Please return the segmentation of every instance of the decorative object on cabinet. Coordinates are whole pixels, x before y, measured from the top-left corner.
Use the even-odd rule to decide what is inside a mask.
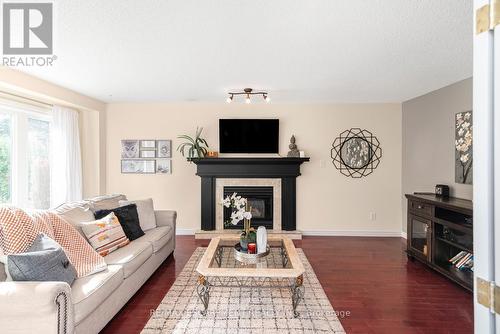
[[[342,132],[335,140],[332,145],[331,154],[333,164],[343,175],[354,178],[360,178],[369,175],[378,167],[382,155],[382,151],[379,140],[370,131],[357,128],[352,128]]]
[[[290,151],[287,153],[287,157],[300,157],[300,153],[298,149],[297,150],[296,139],[294,135],[291,136],[290,141],[289,147]]]
[[[449,196],[450,191],[449,186],[440,184],[437,184],[435,187],[435,192],[436,196],[439,196],[444,198],[448,198]]]
[[[456,113],[455,118],[455,183],[472,184],[473,180],[473,174],[472,170],[473,166],[473,128],[472,123],[473,125],[472,111]]]
[[[407,253],[409,260],[417,259],[468,290],[472,292],[473,284],[473,233],[472,222],[473,210],[471,201],[452,197],[446,198],[432,194],[407,194],[408,203],[407,220]]]

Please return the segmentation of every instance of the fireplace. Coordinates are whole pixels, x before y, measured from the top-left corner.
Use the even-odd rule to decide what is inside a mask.
[[[251,208],[252,218],[252,227],[257,228],[260,226],[264,226],[268,229],[273,229],[273,196],[274,192],[272,186],[224,186],[223,191],[225,197],[230,196],[234,193],[242,197],[247,199],[249,207]],[[236,225],[229,224],[224,226],[224,229],[243,229],[243,221],[241,221]],[[223,217],[225,223],[230,217],[232,210],[229,208],[224,208]]]
[[[201,230],[196,233],[196,238],[212,237],[220,232],[234,233],[238,230],[224,229],[224,210],[221,202],[225,194],[230,193],[225,188],[235,187],[239,188],[243,187],[246,192],[256,188],[260,191],[272,189],[272,199],[267,199],[269,195],[259,194],[265,198],[257,197],[252,201],[254,208],[264,208],[265,212],[255,212],[252,221],[252,226],[257,226],[257,219],[263,224],[269,224],[273,231],[285,231],[296,232],[296,179],[300,174],[300,164],[309,161],[309,158],[253,157],[222,157],[218,158],[194,158],[188,159],[197,165],[196,174],[201,177]],[[268,201],[268,207],[273,209],[266,209],[266,201]],[[267,219],[272,215],[272,220]]]

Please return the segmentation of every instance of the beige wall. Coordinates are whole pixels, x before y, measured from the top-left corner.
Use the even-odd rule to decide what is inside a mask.
[[[200,178],[195,175],[195,165],[187,162],[175,149],[180,142],[176,137],[180,134],[193,134],[197,125],[205,127],[204,134],[212,150],[218,150],[218,118],[280,118],[280,150],[282,155],[286,155],[290,136],[295,133],[299,149],[304,150],[311,161],[302,165],[302,175],[297,178],[297,219],[298,229],[319,234],[372,235],[399,235],[401,230],[401,104],[292,105],[284,104],[210,104],[186,103],[181,104],[108,104],[106,114],[106,192],[111,193],[125,193],[132,199],[152,197],[158,209],[174,209],[178,211],[178,221],[181,232],[194,231],[200,228]],[[360,179],[350,179],[340,174],[332,165],[330,155],[331,143],[339,133],[351,127],[367,128],[376,135],[382,144],[383,156],[379,168],[370,176]],[[132,175],[120,174],[120,143],[121,139],[172,139],[174,150],[172,175]],[[370,213],[375,213],[377,220],[370,220]]]
[[[454,118],[456,113],[472,109],[472,77],[408,101],[404,102],[402,106],[403,116],[403,146],[402,179],[403,193],[402,197],[403,219],[403,230],[406,231],[406,201],[404,197],[405,193],[433,191],[436,184],[446,184],[450,186],[451,195],[460,198],[472,199],[472,185],[468,185],[455,183],[454,166],[455,153],[454,148],[455,135],[454,130]]]

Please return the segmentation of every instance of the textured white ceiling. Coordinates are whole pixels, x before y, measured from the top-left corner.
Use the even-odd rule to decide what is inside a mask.
[[[223,101],[228,90],[249,87],[268,90],[274,102],[400,102],[472,76],[472,0],[275,0],[271,1],[215,0],[208,1],[180,0],[66,0],[56,2],[56,37],[54,51],[58,58],[53,68],[22,68],[26,72],[82,93],[108,102],[125,101]]]

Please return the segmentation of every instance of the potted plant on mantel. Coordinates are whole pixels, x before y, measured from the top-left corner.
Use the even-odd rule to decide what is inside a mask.
[[[256,234],[255,230],[251,226],[251,217],[252,219],[251,209],[248,205],[247,199],[237,195],[235,192],[231,195],[223,199],[222,204],[224,207],[233,209],[230,218],[223,224],[227,225],[231,224],[236,226],[242,219],[244,222],[244,229],[240,235],[240,243],[242,251],[247,251],[248,247],[248,243],[256,243]]]
[[[195,137],[193,138],[187,135],[179,135],[178,138],[187,140],[187,142],[182,143],[178,146],[177,151],[181,152],[181,153],[185,158],[185,151],[187,148],[187,158],[201,158],[205,157],[208,151],[208,145],[205,139],[201,138],[201,134],[203,130],[203,127],[197,127]]]

